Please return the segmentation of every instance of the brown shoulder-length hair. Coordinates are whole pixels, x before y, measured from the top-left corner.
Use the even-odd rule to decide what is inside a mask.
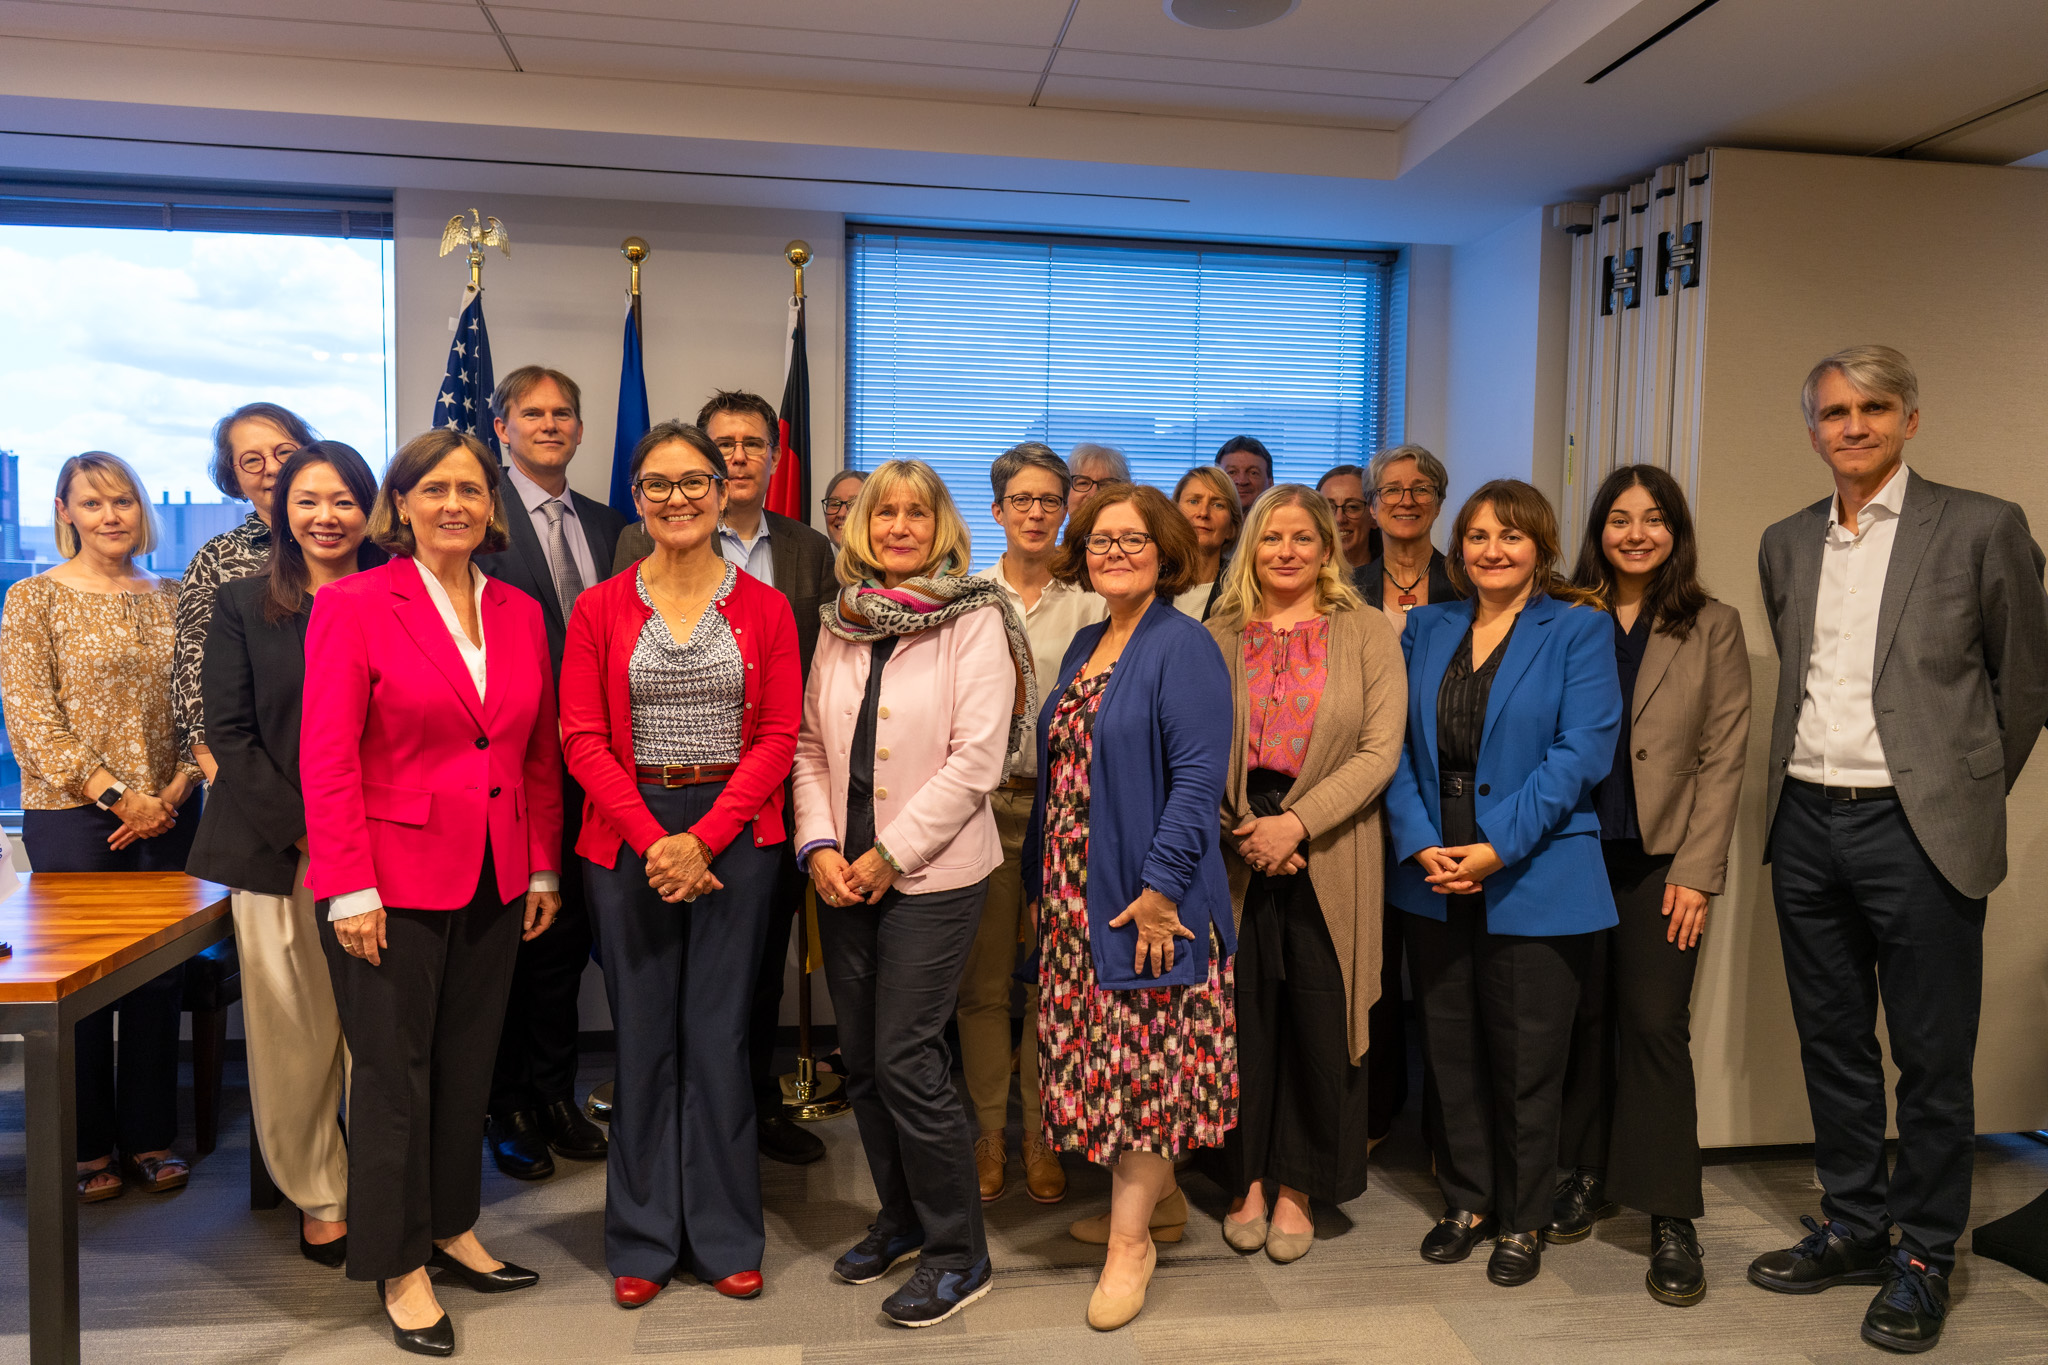
[[[466,449],[474,456],[482,470],[493,504],[483,539],[473,554],[497,553],[509,549],[510,541],[502,493],[502,476],[496,460],[478,438],[448,429],[434,429],[412,439],[392,459],[376,498],[369,525],[369,539],[394,555],[413,556],[418,545],[412,528],[398,517],[395,505],[456,449]]]
[[[1069,520],[1061,545],[1052,560],[1052,573],[1063,582],[1094,591],[1088,572],[1085,544],[1102,512],[1111,506],[1128,502],[1137,510],[1160,558],[1155,594],[1169,599],[1193,587],[1200,550],[1190,523],[1160,490],[1144,484],[1117,483],[1100,486]]]
[[[1601,592],[1580,587],[1564,576],[1561,567],[1561,543],[1556,515],[1546,496],[1529,483],[1511,478],[1487,482],[1469,496],[1456,516],[1446,566],[1450,579],[1461,595],[1470,598],[1476,593],[1466,571],[1463,558],[1465,537],[1479,510],[1489,506],[1503,527],[1521,532],[1533,542],[1537,556],[1531,592],[1542,592],[1572,605],[1605,606]]]
[[[1687,502],[1679,483],[1665,470],[1645,463],[1619,466],[1600,484],[1592,503],[1573,576],[1575,585],[1598,591],[1608,602],[1614,599],[1617,575],[1602,546],[1604,525],[1619,497],[1633,486],[1648,491],[1672,539],[1671,553],[1652,575],[1640,608],[1654,619],[1656,630],[1681,641],[1689,636],[1704,605],[1712,599],[1699,582],[1697,542]]]
[[[302,547],[291,533],[288,515],[290,493],[297,478],[317,464],[332,468],[367,515],[377,501],[377,483],[365,460],[353,447],[339,441],[320,440],[298,449],[281,467],[272,492],[270,549],[263,573],[268,581],[264,597],[264,618],[273,625],[288,619],[304,609],[310,576]],[[386,560],[385,552],[369,542],[367,536],[358,550],[358,569],[372,567]]]

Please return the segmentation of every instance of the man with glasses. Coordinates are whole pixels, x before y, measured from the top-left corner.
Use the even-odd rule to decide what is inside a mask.
[[[1365,497],[1364,470],[1356,464],[1341,464],[1326,472],[1315,487],[1331,504],[1338,529],[1340,546],[1347,568],[1355,571],[1380,556],[1379,534],[1370,517],[1370,504]]]
[[[1132,481],[1127,459],[1117,447],[1082,441],[1071,448],[1066,465],[1070,473],[1068,492],[1068,514],[1073,514],[1101,486],[1113,484],[1127,484]]]
[[[607,1134],[585,1118],[575,1099],[581,985],[593,945],[582,871],[574,850],[581,827],[583,790],[565,774],[563,781],[562,907],[552,930],[520,945],[489,1096],[487,1142],[498,1169],[517,1180],[542,1180],[554,1174],[553,1153],[574,1160],[599,1160],[607,1154]],[[507,374],[490,399],[498,439],[507,456],[502,502],[511,544],[506,551],[476,558],[479,568],[533,598],[542,609],[554,675],[559,683],[567,624],[578,594],[597,583],[610,562],[624,520],[605,504],[569,489],[568,470],[583,437],[579,386],[564,373],[529,364]]]
[[[974,1155],[981,1197],[987,1203],[1005,1192],[1008,1155],[1005,1133],[1013,1050],[1010,1007],[1025,910],[1021,873],[1021,850],[1036,792],[1036,748],[1027,748],[1024,762],[991,797],[1005,862],[991,875],[980,922],[961,983],[957,1017],[965,1085],[979,1125]],[[1025,442],[1008,450],[991,464],[992,514],[1005,533],[1005,551],[984,575],[1010,598],[1024,622],[1036,673],[1043,685],[1057,676],[1066,651],[1078,630],[1103,619],[1107,608],[1098,594],[1054,579],[1051,565],[1071,493],[1068,465],[1040,442]],[[1039,1203],[1063,1199],[1067,1183],[1058,1159],[1045,1144],[1039,1089],[1037,1045],[1038,988],[1026,987],[1023,1040],[1016,1052],[1022,1111],[1022,1150],[1027,1191]]]
[[[788,597],[795,618],[800,662],[807,678],[819,631],[821,606],[836,599],[835,550],[829,539],[806,524],[765,509],[767,493],[780,456],[777,411],[766,400],[749,391],[716,391],[698,412],[696,423],[719,449],[727,465],[727,508],[716,540],[722,557]],[[770,915],[769,936],[755,990],[749,1029],[750,1074],[758,1111],[757,1134],[761,1153],[784,1163],[803,1164],[823,1158],[824,1143],[787,1116],[773,1062],[787,966],[791,923],[802,900],[807,880],[796,866],[792,849],[783,849],[778,865],[780,873]],[[652,552],[653,544],[643,524],[635,522],[620,537],[612,568],[620,573]]]

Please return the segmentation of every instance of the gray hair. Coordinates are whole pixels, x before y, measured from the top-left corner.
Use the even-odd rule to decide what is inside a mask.
[[[1109,466],[1113,478],[1126,483],[1132,482],[1129,464],[1121,450],[1113,446],[1087,442],[1075,444],[1070,450],[1067,461],[1070,471],[1078,473],[1089,463],[1100,463]]]
[[[868,477],[865,472],[851,468],[842,468],[831,476],[823,485],[823,489],[828,496],[839,483],[846,479],[851,478],[860,483],[864,483]]]
[[[1042,469],[1058,478],[1062,499],[1067,495],[1071,476],[1068,466],[1049,446],[1037,441],[1026,441],[1010,448],[992,462],[990,476],[995,499],[1002,499],[1011,480],[1026,468]]]
[[[1363,481],[1368,502],[1375,501],[1378,490],[1390,465],[1411,458],[1417,463],[1419,472],[1436,486],[1439,502],[1448,492],[1449,477],[1444,465],[1432,452],[1419,444],[1405,443],[1378,451],[1369,462]]]
[[[1906,357],[1896,349],[1882,345],[1858,345],[1839,350],[1818,362],[1807,376],[1801,391],[1801,406],[1809,431],[1817,427],[1818,387],[1823,377],[1830,372],[1837,373],[1853,388],[1862,393],[1896,397],[1900,401],[1903,414],[1910,414],[1918,409],[1918,382],[1916,374]]]

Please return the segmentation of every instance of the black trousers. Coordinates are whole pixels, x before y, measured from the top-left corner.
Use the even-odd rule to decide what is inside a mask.
[[[1403,928],[1407,916],[1392,905],[1382,907],[1382,963],[1379,997],[1369,1011],[1368,1030],[1371,1050],[1367,1060],[1368,1134],[1375,1141],[1387,1135],[1407,1102],[1409,1085],[1407,1009],[1404,994],[1403,966],[1405,950]]]
[[[1694,1072],[1690,1044],[1690,1001],[1699,949],[1684,951],[1665,939],[1669,922],[1661,910],[1671,857],[1647,855],[1638,839],[1602,842],[1619,925],[1593,935],[1575,1023],[1560,1137],[1560,1166],[1605,1168],[1606,1195],[1625,1206],[1662,1216],[1696,1218],[1704,1214]]]
[[[349,1279],[364,1281],[398,1278],[424,1265],[435,1242],[472,1229],[480,1210],[482,1146],[491,1073],[521,934],[524,898],[508,903],[499,900],[493,860],[487,843],[478,887],[468,906],[451,912],[386,908],[387,948],[380,950],[380,966],[343,952],[328,916],[329,901],[316,901],[317,919],[353,1068],[349,1091]]]
[[[1424,1130],[1432,1135],[1440,1187],[1447,1207],[1498,1216],[1503,1231],[1530,1232],[1551,1220],[1564,1078],[1590,934],[1535,938],[1489,932],[1482,895],[1449,897],[1445,922],[1411,914],[1405,927],[1417,992],[1425,1062],[1430,1074]]]
[[[606,948],[602,966],[617,1033],[617,1077],[607,1173],[605,1248],[607,1271],[663,1284],[681,1269],[708,1283],[761,1266],[765,1241],[755,1120],[745,1063],[748,1012],[768,916],[779,846],[756,848],[750,823],[711,865],[724,887],[688,903],[666,903],[648,884],[643,860],[622,847],[614,868],[589,865],[590,909]],[[672,789],[641,787],[650,810],[667,832],[685,830],[710,811],[723,782]]]
[[[1903,1249],[1946,1274],[1969,1212],[1974,1148],[1973,1066],[1982,996],[1984,899],[1964,896],[1943,877],[1923,852],[1897,801],[1832,801],[1816,789],[1787,780],[1771,832],[1772,879],[1783,952],[1815,1132],[1815,1161],[1826,1215],[1862,1236],[1897,1225]],[[1885,1009],[1892,1060],[1897,1067],[1897,1166],[1887,1173],[1885,1081],[1875,1023],[1880,999]]]
[[[1314,887],[1305,872],[1275,878],[1254,872],[1246,895],[1235,968],[1239,1090],[1237,1125],[1225,1135],[1224,1158],[1233,1194],[1248,1189],[1254,1180],[1271,1180],[1327,1202],[1342,1203],[1359,1196],[1367,1186],[1368,1066],[1351,1064],[1348,1042],[1349,1013],[1342,972]]]
[[[793,845],[786,842],[769,848],[776,860],[769,902],[765,946],[752,983],[747,1042],[749,1079],[757,1107],[762,1113],[779,1112],[782,1101],[779,1076],[774,1065],[793,925],[809,880],[795,862]]]
[[[952,1059],[943,1030],[956,1011],[959,986],[987,888],[986,878],[964,888],[913,895],[889,891],[877,905],[827,908],[818,918],[823,961],[848,1074],[847,1088],[881,1206],[876,1228],[891,1234],[923,1229],[923,1263],[950,1270],[967,1270],[988,1256],[972,1149],[976,1134],[951,1075]]]
[[[580,986],[591,957],[593,934],[585,890],[584,863],[573,851],[581,830],[582,788],[566,777],[563,784],[564,820],[560,885],[563,906],[548,932],[519,946],[491,1084],[488,1113],[500,1116],[539,1109],[557,1101],[573,1101],[578,1058]]]
[[[165,1150],[177,1134],[178,1049],[184,978],[182,963],[79,1021],[74,1028],[74,1073],[77,1120],[77,1161],[95,1161],[118,1151],[129,1154]],[[203,797],[195,795],[179,810],[175,827],[168,833],[114,850],[105,842],[121,825],[119,818],[93,804],[64,810],[24,810],[22,836],[31,870],[47,872],[182,872],[200,818]],[[116,1013],[120,1016],[118,1052],[114,1035]]]

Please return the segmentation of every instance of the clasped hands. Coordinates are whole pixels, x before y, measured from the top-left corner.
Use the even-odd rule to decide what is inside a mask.
[[[106,837],[109,848],[117,850],[125,848],[140,840],[165,835],[175,827],[178,810],[191,793],[192,784],[188,776],[179,773],[159,794],[153,795],[131,785],[115,802],[112,811],[123,823]]]
[[[1237,851],[1241,859],[1254,870],[1270,876],[1296,874],[1306,865],[1298,847],[1310,837],[1301,818],[1290,810],[1277,815],[1249,818],[1230,832],[1237,841]]]
[[[710,852],[702,839],[690,832],[685,831],[664,837],[647,847],[644,862],[649,884],[667,902],[692,901],[699,896],[722,888],[723,884],[710,870]]]
[[[819,848],[812,853],[808,862],[808,869],[820,900],[829,905],[876,904],[894,883],[899,872],[877,850],[871,849],[849,865],[837,848]]]
[[[1425,872],[1426,880],[1437,893],[1445,895],[1476,894],[1483,879],[1502,869],[1504,864],[1490,842],[1462,846],[1426,848],[1415,855],[1415,860]]]

